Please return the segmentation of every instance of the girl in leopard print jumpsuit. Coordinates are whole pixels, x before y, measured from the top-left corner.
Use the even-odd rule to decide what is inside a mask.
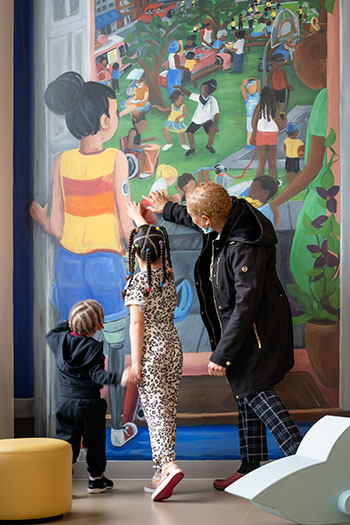
[[[174,488],[184,476],[183,471],[175,464],[176,419],[179,385],[181,379],[183,358],[181,344],[174,323],[174,313],[176,305],[176,290],[171,264],[168,236],[165,228],[144,224],[131,232],[129,243],[129,273],[128,282],[124,291],[125,305],[130,308],[130,326],[131,364],[128,380],[137,384],[141,401],[149,429],[154,467],[156,471],[150,483],[144,487],[146,492],[152,492],[152,500],[159,501],[170,497]],[[135,257],[139,264],[141,271],[135,275]]]

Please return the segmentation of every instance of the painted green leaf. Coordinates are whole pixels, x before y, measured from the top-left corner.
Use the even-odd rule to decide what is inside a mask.
[[[299,286],[294,284],[287,284],[287,289],[291,296],[296,297],[298,299],[299,299],[301,292],[301,290]]]
[[[319,300],[323,299],[323,298],[325,294],[325,279],[323,278],[318,281],[313,285],[313,289],[316,296]]]
[[[331,296],[339,287],[340,285],[340,280],[338,276],[337,278],[333,279],[328,282],[327,283],[326,290],[327,288],[327,295]]]
[[[295,317],[293,317],[293,325],[295,326],[299,326],[305,324],[311,317],[305,314],[303,314],[303,315]]]
[[[338,238],[340,235],[340,225],[337,221],[334,215],[330,215],[330,217],[329,218],[332,224],[332,230],[335,236],[336,235]]]
[[[315,277],[320,275],[323,274],[323,270],[318,268],[314,269],[312,269],[306,272],[306,276],[307,275],[310,277]]]
[[[328,148],[332,146],[335,142],[336,138],[336,134],[333,128],[331,128],[330,132],[327,137],[325,141],[325,147]],[[327,0],[325,0],[325,5],[327,1]],[[330,1],[332,1],[332,0],[328,0]],[[334,0],[333,1],[334,4]]]
[[[325,277],[327,282],[332,280],[336,272],[336,269],[333,267],[325,267],[324,269]]]
[[[324,309],[322,309],[319,315],[320,320],[321,319],[333,321],[339,321],[338,316],[332,314],[328,312]]]
[[[333,308],[338,309],[340,306],[340,288],[338,288],[334,293],[331,299],[330,303]]]
[[[298,299],[302,305],[306,307],[307,308],[311,307],[312,303],[312,301],[308,294],[301,290],[300,293],[300,295]]]
[[[322,176],[321,181],[321,185],[324,189],[329,190],[334,184],[334,177],[332,172],[330,168],[327,168]]]
[[[327,220],[323,225],[320,230],[320,233],[323,238],[323,239],[327,239],[331,232],[332,226],[331,221]]]
[[[340,242],[338,238],[332,233],[330,233],[328,240],[328,247],[329,251],[337,255],[339,255],[340,251]]]
[[[335,0],[324,0],[324,6],[327,11],[332,14],[334,9]]]
[[[327,201],[324,199],[320,197],[318,197],[318,201],[319,205],[323,208],[326,209],[327,205]]]

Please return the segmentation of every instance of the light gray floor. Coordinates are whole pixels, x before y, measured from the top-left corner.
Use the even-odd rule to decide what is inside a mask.
[[[115,489],[108,493],[94,495],[88,494],[86,489],[87,481],[74,481],[73,488],[73,504],[71,513],[55,523],[82,525],[288,525],[289,522],[261,511],[246,501],[222,492],[213,490],[211,480],[188,480],[184,479],[175,490],[172,498],[164,502],[153,503],[149,494],[143,492],[143,481],[115,480]]]

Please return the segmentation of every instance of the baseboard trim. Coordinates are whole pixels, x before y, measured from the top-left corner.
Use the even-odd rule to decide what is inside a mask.
[[[231,460],[227,461],[221,460],[186,461],[177,461],[177,464],[184,470],[186,479],[207,479],[224,478],[233,473],[240,465],[240,461],[236,460]],[[107,461],[106,475],[111,478],[117,480],[149,480],[153,473],[151,461],[133,461]],[[74,466],[73,473],[74,480],[86,480],[88,477],[87,466],[84,459],[79,459]]]
[[[15,398],[14,401],[14,418],[16,419],[29,418],[33,418],[34,416],[34,398]]]

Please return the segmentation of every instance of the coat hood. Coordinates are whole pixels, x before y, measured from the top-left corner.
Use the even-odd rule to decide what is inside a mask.
[[[221,242],[232,241],[257,245],[262,246],[273,246],[278,243],[275,231],[271,221],[244,199],[233,197],[232,200],[233,209],[222,230],[220,237]]]
[[[92,339],[82,336],[71,335],[67,324],[67,330],[63,330],[59,332],[48,334],[48,343],[56,355],[57,365],[59,369],[63,370],[80,368],[89,364],[96,356],[101,349],[102,343]],[[95,342],[92,346],[91,341]]]

